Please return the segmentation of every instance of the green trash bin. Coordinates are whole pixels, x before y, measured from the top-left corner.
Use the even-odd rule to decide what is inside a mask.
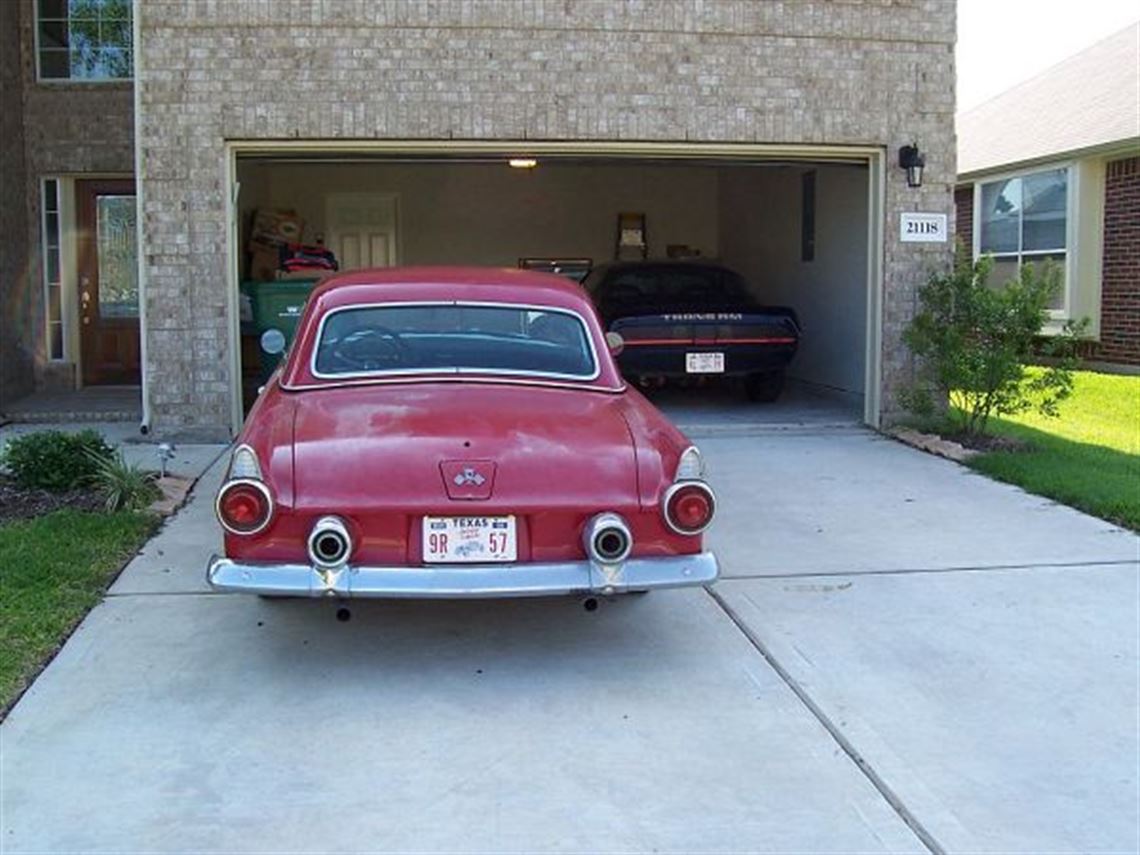
[[[250,281],[241,283],[239,289],[243,303],[242,312],[242,334],[256,338],[256,351],[260,358],[258,376],[260,383],[265,383],[281,361],[283,353],[268,354],[261,346],[261,337],[267,330],[278,329],[285,337],[286,347],[291,345],[306,300],[319,280],[315,279],[300,280]]]

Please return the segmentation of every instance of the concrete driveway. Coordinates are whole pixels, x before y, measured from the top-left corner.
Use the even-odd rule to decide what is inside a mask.
[[[725,578],[711,590],[673,591],[609,603],[589,614],[572,601],[353,604],[351,622],[337,622],[334,603],[262,600],[206,593],[201,570],[217,539],[209,505],[221,468],[209,471],[188,505],[134,561],[2,726],[0,829],[4,851],[404,851],[1125,852],[1138,847],[1137,727],[1140,540],[1126,532],[854,427],[848,409],[787,410],[787,419],[671,406],[706,451],[723,512],[710,538],[724,560]]]

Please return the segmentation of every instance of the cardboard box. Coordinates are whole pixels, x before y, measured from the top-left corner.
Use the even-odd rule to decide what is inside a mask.
[[[250,235],[251,250],[254,245],[273,247],[291,243],[301,243],[304,231],[304,222],[295,210],[281,210],[259,209],[254,214]]]
[[[248,278],[254,280],[274,280],[279,269],[279,252],[277,248],[271,248],[250,243]]]

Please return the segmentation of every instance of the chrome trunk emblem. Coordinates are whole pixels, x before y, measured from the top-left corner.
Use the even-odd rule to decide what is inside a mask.
[[[484,484],[486,480],[479,472],[472,467],[465,467],[461,472],[455,475],[453,482],[458,486],[464,486],[471,485],[480,486]]]
[[[453,500],[485,500],[491,497],[496,476],[496,463],[491,460],[441,460],[440,467],[443,485],[449,498]]]

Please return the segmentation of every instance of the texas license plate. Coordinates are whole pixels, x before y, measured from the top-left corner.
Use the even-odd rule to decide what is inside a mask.
[[[516,521],[514,516],[474,516],[470,517],[423,517],[423,550],[425,563],[486,563],[515,561],[517,556],[516,533]]]
[[[725,373],[724,352],[698,352],[686,354],[686,371],[691,374],[708,373]]]

